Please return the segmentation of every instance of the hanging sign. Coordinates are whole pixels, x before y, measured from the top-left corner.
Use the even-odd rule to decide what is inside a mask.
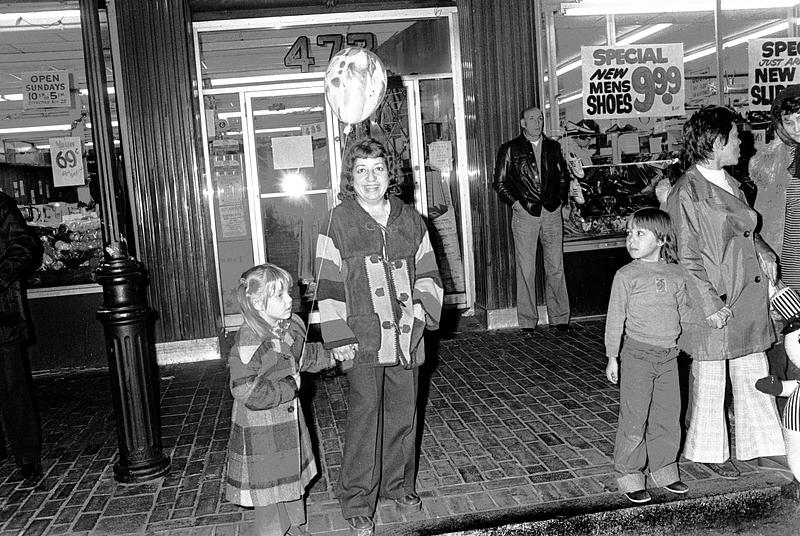
[[[594,119],[615,119],[648,116],[685,115],[685,101],[683,68],[683,44],[671,44],[615,46],[581,46],[583,105],[583,117]]]
[[[58,187],[69,186],[82,186],[85,182],[82,153],[82,140],[78,137],[49,138],[54,186]]]
[[[800,39],[755,39],[748,41],[749,77],[749,94],[750,98],[749,111],[769,111],[777,94],[787,86],[800,83]]]
[[[32,109],[54,107],[71,107],[70,100],[70,78],[69,71],[47,71],[22,73],[22,80],[24,85],[23,98],[23,109]]]

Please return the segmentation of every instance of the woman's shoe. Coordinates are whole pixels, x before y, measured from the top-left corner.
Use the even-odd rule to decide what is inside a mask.
[[[421,501],[420,497],[416,494],[412,493],[395,499],[394,500],[398,507],[405,509],[412,510],[416,510],[421,508]]]
[[[739,471],[730,459],[720,464],[714,463],[704,463],[705,466],[723,479],[732,480],[738,479],[740,475]]]
[[[356,516],[346,519],[351,528],[355,531],[358,536],[365,536],[373,534],[375,525],[373,519],[367,516]]]
[[[650,493],[643,489],[625,493],[626,498],[631,502],[638,504],[643,504],[651,501],[652,497],[651,498]]]
[[[686,484],[679,480],[667,485],[663,488],[672,493],[679,494],[683,494],[687,492],[689,488]]]

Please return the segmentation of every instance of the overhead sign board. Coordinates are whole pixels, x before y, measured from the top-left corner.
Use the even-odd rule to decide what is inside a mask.
[[[786,86],[800,84],[800,39],[756,39],[748,41],[749,89],[749,111],[769,111],[775,98]]]
[[[79,186],[85,184],[84,171],[82,153],[82,138],[74,137],[49,138],[51,156],[54,186],[58,187],[69,186]]]
[[[618,119],[622,118],[683,115],[685,111],[683,44],[671,44],[611,46],[581,46],[583,105],[583,117],[594,119]]]
[[[22,74],[23,84],[23,109],[31,109],[58,107],[70,108],[70,71],[59,70],[55,71],[27,72]]]

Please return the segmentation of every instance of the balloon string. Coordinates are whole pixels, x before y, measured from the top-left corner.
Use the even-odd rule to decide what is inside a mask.
[[[326,240],[320,261],[320,264],[316,271],[314,282],[313,295],[309,310],[309,320],[306,324],[305,336],[303,342],[303,346],[301,350],[301,356],[302,356],[309,332],[311,323],[310,320],[310,316],[314,309],[314,304],[317,303],[317,296],[321,269],[327,254],[328,241]],[[341,159],[343,159],[347,147],[347,143],[351,129],[351,124],[348,123],[343,130],[344,135],[344,139],[341,145]],[[325,236],[329,238],[332,219],[332,209],[329,213]],[[320,325],[322,323],[320,318]]]

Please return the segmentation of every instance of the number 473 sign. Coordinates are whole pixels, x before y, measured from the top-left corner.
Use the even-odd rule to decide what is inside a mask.
[[[85,185],[85,180],[82,153],[82,139],[79,137],[60,137],[58,138],[50,138],[50,150],[53,174],[54,186],[56,187]]]

